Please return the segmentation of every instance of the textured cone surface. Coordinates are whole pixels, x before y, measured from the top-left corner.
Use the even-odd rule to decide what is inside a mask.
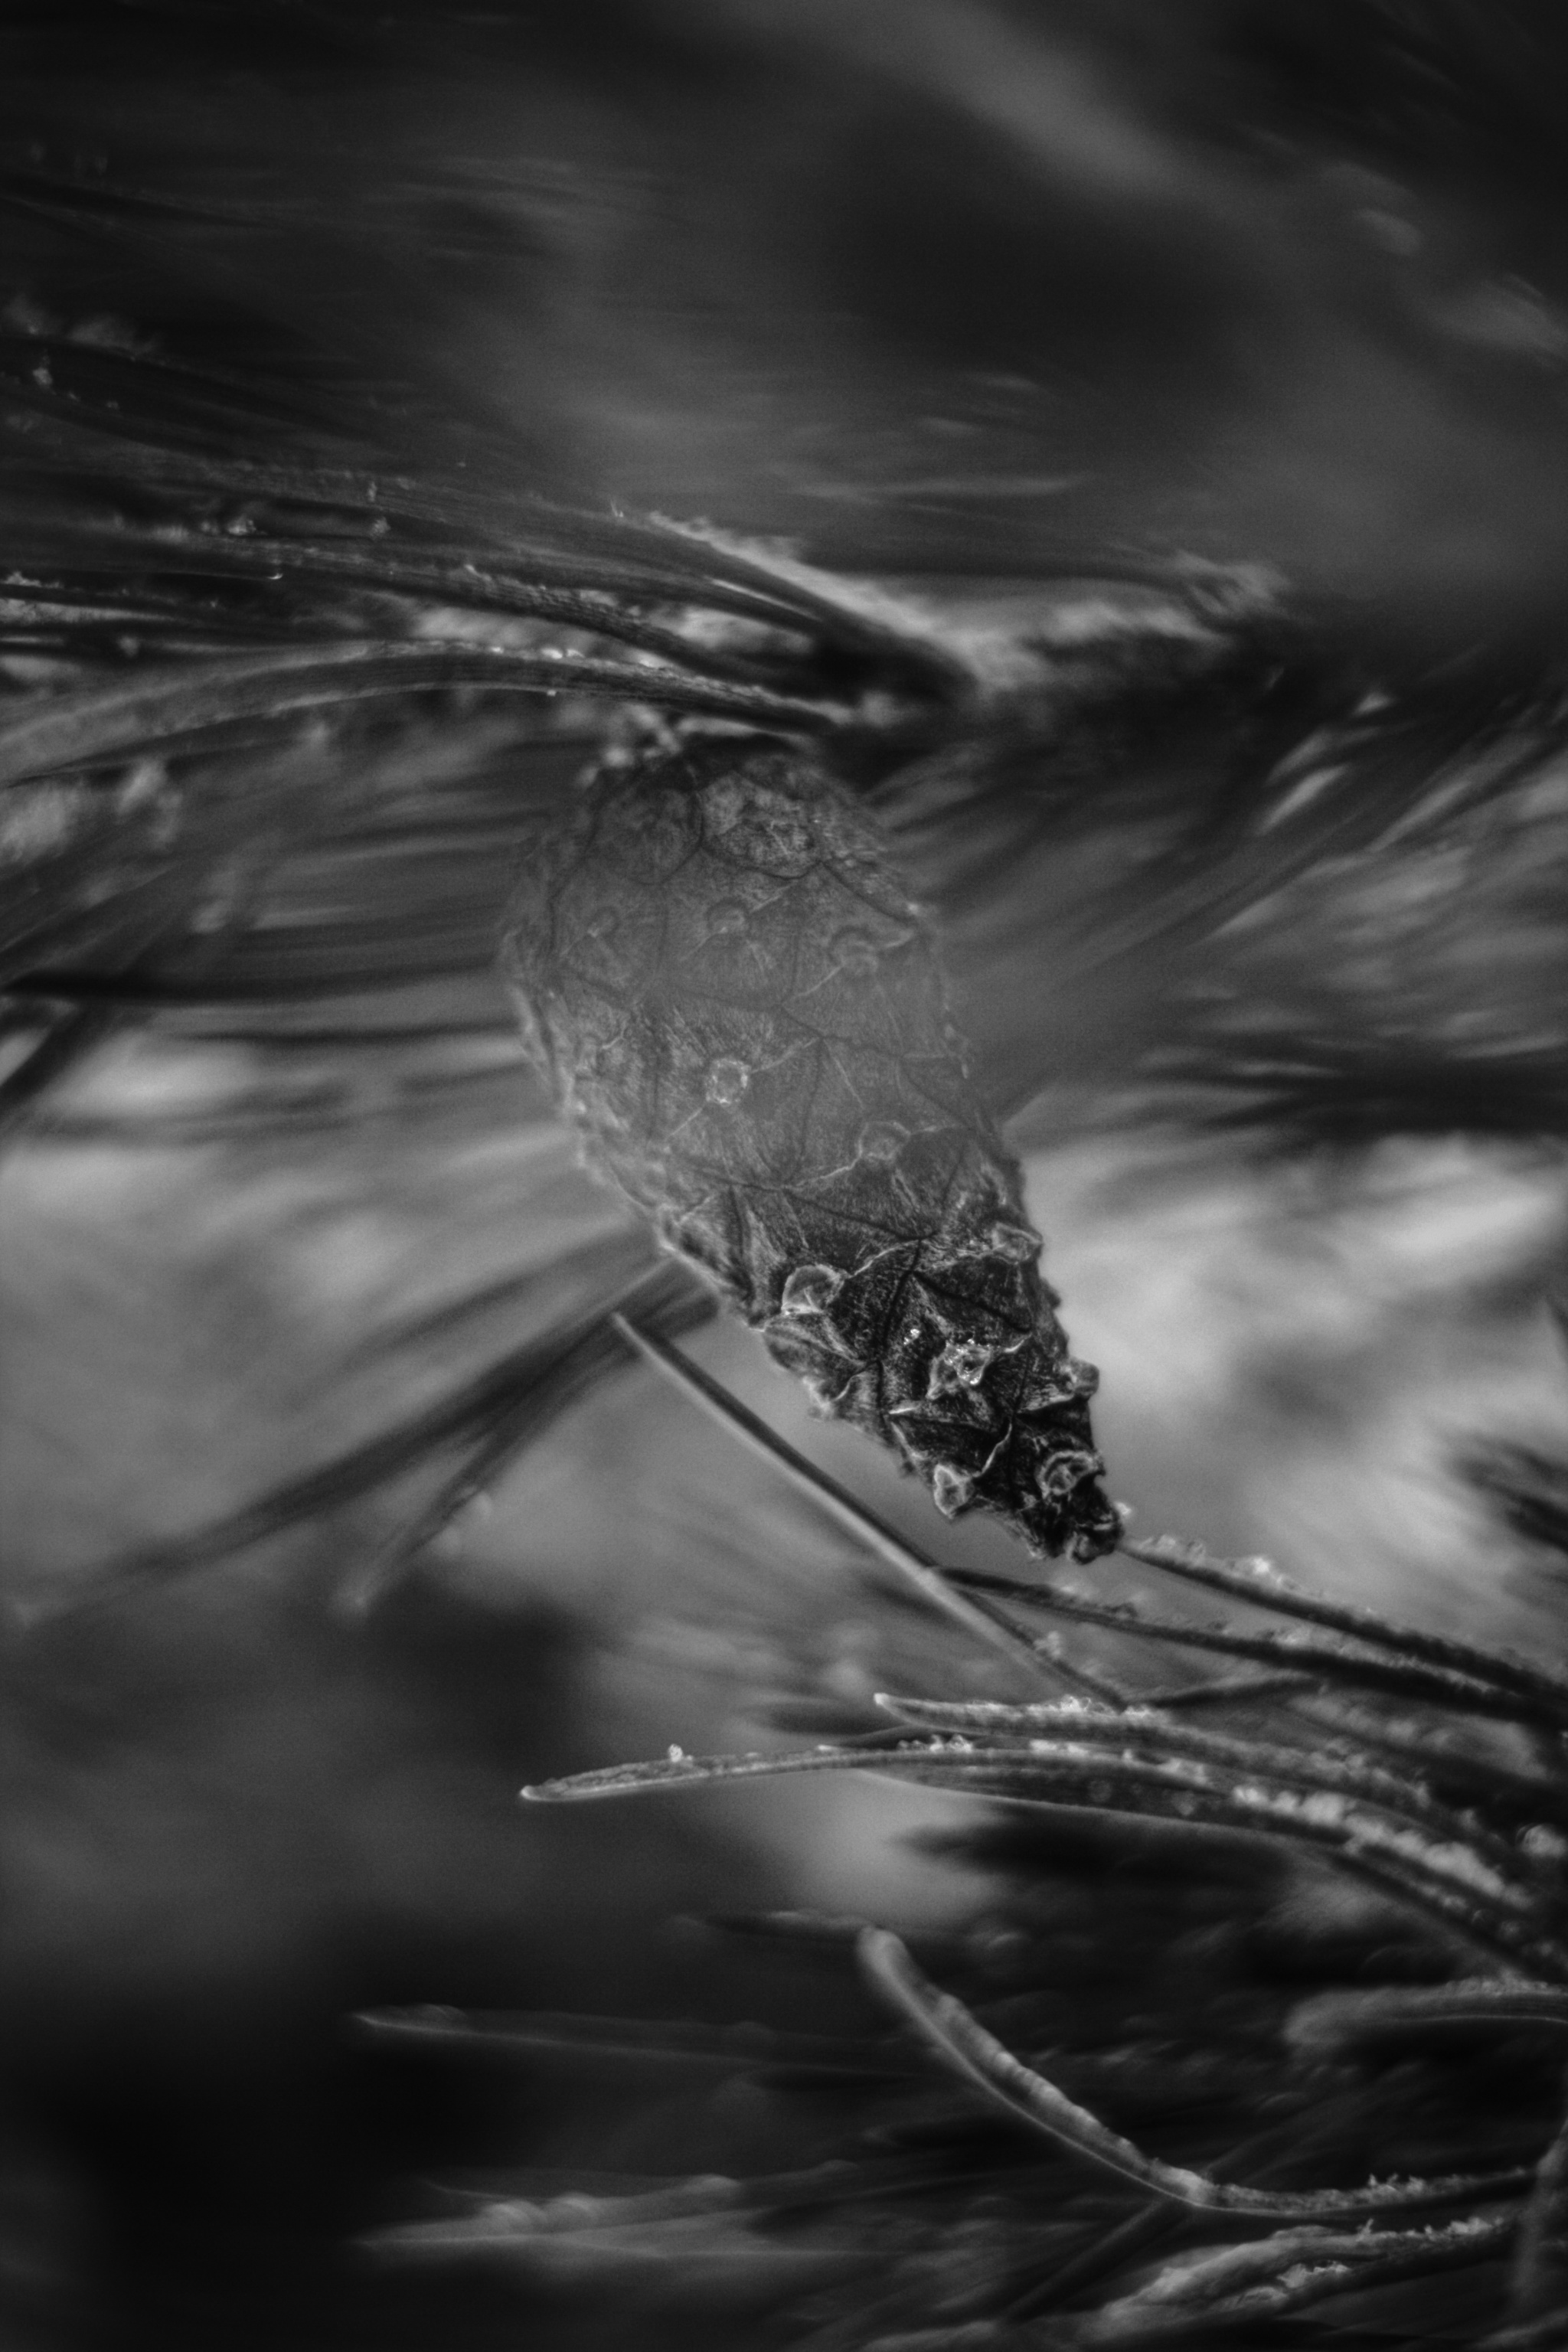
[[[768,740],[747,747],[728,737],[601,769],[587,783],[576,824],[530,844],[509,920],[506,958],[532,1049],[588,1136],[598,1162],[678,1250],[701,1265],[822,1407],[900,1451],[949,1517],[974,1505],[1005,1515],[1036,1549],[1090,1557],[1114,1543],[1118,1524],[1101,1492],[1087,1405],[1096,1374],[1070,1357],[1023,1209],[1019,1175],[968,1084],[932,941],[868,820],[809,755]]]

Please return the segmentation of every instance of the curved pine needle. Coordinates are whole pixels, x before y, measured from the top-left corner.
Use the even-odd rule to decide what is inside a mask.
[[[1196,1710],[1205,1708],[1253,1704],[1261,1699],[1308,1694],[1313,1687],[1311,1677],[1289,1671],[1246,1672],[1139,1694],[1139,1704],[1163,1709]]]
[[[1549,1772],[1525,1770],[1457,1738],[1454,1727],[1409,1717],[1391,1717],[1342,1691],[1331,1691],[1315,1682],[1291,1694],[1291,1716],[1327,1731],[1333,1741],[1348,1741],[1366,1755],[1381,1757],[1394,1769],[1407,1769],[1425,1779],[1438,1779],[1451,1790],[1463,1786],[1469,1804],[1483,1808],[1500,1802],[1510,1822],[1552,1811],[1557,1802],[1556,1785]]]
[[[1345,2292],[1363,2292],[1445,2269],[1463,2268],[1493,2259],[1505,2252],[1519,2228],[1516,2212],[1489,2217],[1464,2217],[1445,2226],[1411,2231],[1368,2231],[1347,2234],[1308,2229],[1275,2233],[1259,2242],[1225,2248],[1167,2266],[1142,2288],[1074,2323],[1058,2338],[1065,2352],[1100,2352],[1100,2347],[1128,2347],[1242,2322],[1268,2323]]]
[[[1125,1539],[1118,1548],[1124,1556],[1196,1585],[1397,1652],[1401,1656],[1443,1668],[1555,1708],[1561,1720],[1568,1723],[1568,1676],[1531,1664],[1524,1659],[1391,1621],[1363,1606],[1333,1601],[1296,1585],[1265,1560],[1220,1559],[1211,1557],[1201,1544],[1168,1536],[1146,1540]]]
[[[1434,1822],[1338,1788],[1303,1787],[1296,1771],[1289,1780],[1176,1757],[1140,1756],[1081,1740],[1003,1749],[938,1738],[882,1748],[830,1746],[783,1754],[693,1758],[675,1748],[666,1759],[607,1768],[530,1786],[521,1793],[531,1801],[584,1801],[672,1788],[821,1771],[874,1769],[995,1801],[1144,1816],[1180,1826],[1215,1828],[1309,1845],[1436,1920],[1470,1947],[1538,1976],[1568,1980],[1568,1952],[1543,1930],[1538,1889],[1503,1874],[1471,1843],[1452,1835],[1446,1818]]]
[[[1300,2004],[1292,2012],[1286,2031],[1290,2044],[1311,2055],[1331,2055],[1391,2033],[1446,2026],[1510,2032],[1525,2028],[1568,2032],[1568,1988],[1519,1980],[1470,1979],[1436,1986],[1380,1988],[1364,1991],[1328,1991]]]
[[[1103,2169],[1155,2196],[1194,2210],[1305,2221],[1352,2218],[1517,2194],[1532,2177],[1524,2167],[1491,2175],[1454,2176],[1445,2179],[1370,2182],[1361,2189],[1271,2192],[1222,2181],[1145,2154],[1014,2055],[956,1999],[927,1980],[899,1937],[887,1929],[868,1927],[858,1937],[858,1954],[869,1983],[950,2067],[994,2103]]]
[[[1318,1679],[1378,1690],[1458,1712],[1560,1727],[1568,1718],[1558,1694],[1512,1693],[1464,1673],[1390,1655],[1361,1654],[1350,1647],[1287,1631],[1246,1632],[1229,1625],[1205,1625],[1153,1616],[1128,1602],[1103,1602],[1047,1584],[1032,1585],[973,1570],[953,1569],[947,1574],[966,1593],[987,1595],[1013,1605],[1142,1639],[1246,1658]]]
[[[1184,1757],[1235,1774],[1265,1778],[1277,1786],[1318,1790],[1363,1801],[1401,1815],[1424,1830],[1465,1845],[1506,1878],[1518,1873],[1519,1856],[1513,1845],[1434,1800],[1422,1782],[1387,1769],[1372,1757],[1349,1749],[1330,1752],[1239,1738],[1171,1718],[1144,1705],[1113,1712],[1072,1701],[1016,1707],[992,1701],[948,1702],[899,1697],[875,1693],[874,1704],[915,1728],[989,1738],[1000,1743],[993,1751],[1014,1762],[1032,1750],[1006,1745],[1003,1734],[1018,1733],[1030,1742],[1056,1736],[1068,1743],[1147,1753],[1163,1762]]]
[[[740,1780],[776,1778],[805,1772],[863,1769],[873,1764],[881,1769],[910,1762],[914,1751],[849,1749],[826,1745],[816,1750],[698,1757],[672,1746],[668,1758],[599,1768],[523,1786],[519,1796],[529,1802],[584,1802],[672,1789],[685,1789]],[[944,1778],[940,1771],[927,1777]]]

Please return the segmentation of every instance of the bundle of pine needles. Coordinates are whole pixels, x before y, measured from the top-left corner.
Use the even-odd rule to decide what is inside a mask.
[[[814,1943],[861,1977],[899,2032],[834,2037],[416,2012],[367,2018],[376,2037],[489,2050],[605,2050],[767,2087],[800,2116],[816,2160],[784,2174],[650,2178],[602,2195],[558,2188],[461,2199],[447,2216],[387,2231],[386,2255],[505,2261],[525,2280],[658,2280],[663,2298],[700,2318],[716,2295],[816,2352],[1129,2345],[1184,2339],[1300,2342],[1301,2314],[1319,2312],[1332,2343],[1552,2345],[1568,2326],[1562,2232],[1560,2040],[1568,2024],[1563,1863],[1568,1853],[1568,1676],[1518,1656],[1439,1637],[1301,1591],[1258,1560],[1222,1560],[1172,1538],[1123,1547],[1148,1581],[1226,1601],[1217,1622],[1102,1596],[1058,1575],[1044,1584],[942,1570],[775,1439],[773,1457],[934,1599],[991,1604],[982,1630],[1004,1633],[1046,1695],[1018,1703],[877,1696],[885,1724],[791,1751],[615,1766],[525,1790],[533,1801],[579,1802],[790,1773],[877,1772],[974,1798],[982,1821],[956,1846],[1000,1873],[1006,1892],[970,1938],[938,1937],[921,1955],[873,1921],[793,1915],[725,1923],[728,1930]],[[643,1339],[643,1352],[755,1443],[758,1429],[668,1343]],[[1172,1673],[1192,1655],[1239,1666]],[[1095,1628],[1092,1645],[1063,1640],[1058,1625]]]

